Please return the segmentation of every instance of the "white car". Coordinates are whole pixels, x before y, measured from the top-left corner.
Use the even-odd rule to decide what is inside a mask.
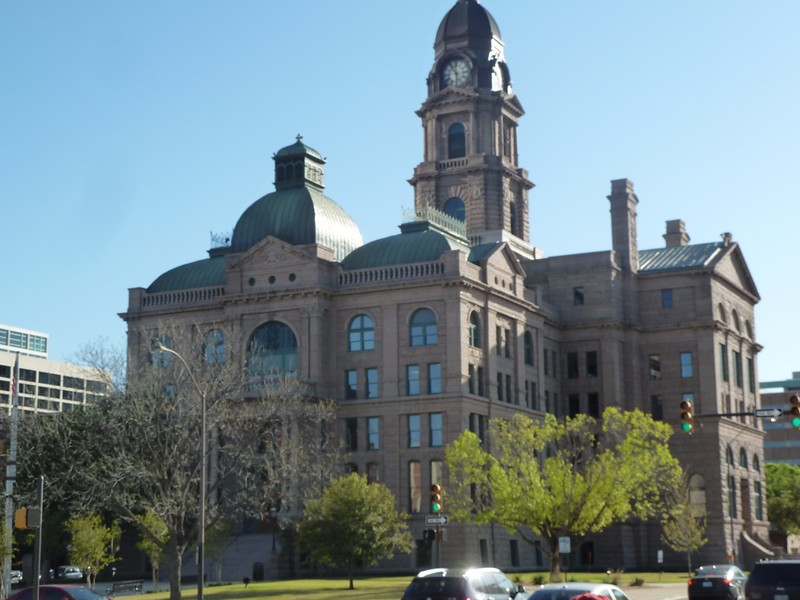
[[[10,581],[11,585],[23,583],[23,574],[21,570],[12,570],[10,573]]]
[[[58,577],[63,579],[70,580],[83,580],[83,573],[81,567],[77,566],[64,566],[59,568],[58,573]]]

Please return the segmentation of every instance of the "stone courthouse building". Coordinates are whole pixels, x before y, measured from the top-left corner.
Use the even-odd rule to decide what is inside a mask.
[[[535,418],[551,412],[561,418],[583,412],[598,417],[606,406],[639,409],[675,426],[674,451],[689,474],[696,513],[706,515],[709,542],[693,559],[702,563],[725,561],[730,554],[741,565],[768,553],[762,429],[752,416],[698,418],[691,437],[679,431],[680,402],[691,399],[698,414],[750,413],[759,405],[754,307],[760,298],[740,248],[729,233],[716,241],[692,244],[682,220],[667,221],[662,248],[640,249],[637,242],[638,199],[630,179],[612,180],[609,197],[612,249],[545,258],[530,239],[529,194],[534,186],[518,159],[518,127],[525,111],[514,93],[498,24],[478,0],[458,0],[438,26],[425,101],[417,112],[423,124],[422,160],[413,171],[415,212],[394,236],[365,242],[345,209],[324,193],[324,158],[301,138],[274,153],[274,190],[254,202],[238,219],[230,239],[209,251],[207,257],[157,276],[147,288],[131,288],[126,319],[131,353],[165,322],[192,323],[198,347],[210,341],[234,359],[279,368],[309,382],[317,395],[338,401],[338,431],[349,453],[349,467],[387,485],[396,494],[398,510],[408,512],[417,549],[382,566],[409,572],[432,564],[431,542],[423,539],[430,484],[448,479],[443,467],[445,446],[467,429],[485,437],[489,419],[523,413]],[[602,535],[572,540],[571,565],[584,568],[655,568],[662,548],[665,566],[685,566],[685,558],[663,547],[655,524],[629,523]],[[510,570],[548,567],[544,551],[497,527],[450,523],[439,551],[442,565],[491,564]],[[226,577],[241,577],[232,562]]]

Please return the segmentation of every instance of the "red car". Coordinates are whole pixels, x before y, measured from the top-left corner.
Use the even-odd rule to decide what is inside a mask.
[[[64,584],[62,585],[41,585],[39,588],[39,600],[110,600],[110,597],[103,595],[84,585],[72,584]],[[21,590],[8,597],[8,600],[33,600],[33,588],[29,587]]]

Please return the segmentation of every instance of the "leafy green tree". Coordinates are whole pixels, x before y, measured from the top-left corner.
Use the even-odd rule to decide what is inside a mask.
[[[202,464],[207,464],[206,507],[206,529],[212,531],[216,523],[233,515],[262,518],[265,508],[280,501],[282,518],[289,521],[300,515],[305,499],[320,494],[331,477],[339,473],[344,462],[332,428],[325,426],[336,418],[332,402],[311,395],[307,386],[292,377],[254,378],[240,358],[229,353],[224,357],[199,351],[194,340],[203,336],[194,327],[174,327],[130,333],[142,345],[130,347],[127,379],[123,388],[115,387],[116,378],[109,375],[107,396],[80,410],[23,420],[20,429],[19,493],[24,494],[35,477],[43,473],[49,484],[45,512],[58,506],[113,514],[133,525],[162,547],[162,558],[170,567],[170,600],[181,599],[182,558],[198,539]],[[152,509],[169,532],[165,538],[141,519]],[[181,358],[148,343],[152,339],[170,340],[171,347]],[[206,429],[201,431],[201,407],[206,406]],[[200,440],[207,435],[206,455],[202,458]],[[93,356],[105,357],[105,352],[95,352]],[[224,339],[235,338],[229,331]]]
[[[354,589],[353,576],[354,568],[372,566],[383,558],[391,558],[395,552],[408,552],[413,548],[413,542],[406,523],[407,515],[396,513],[394,495],[387,487],[379,483],[368,484],[366,476],[352,473],[334,480],[321,497],[307,502],[304,517],[298,524],[298,538],[302,546],[309,551],[312,559],[326,565],[345,567],[349,578],[349,589]]]
[[[783,463],[766,463],[765,469],[767,500],[767,510],[772,529],[785,535],[794,534],[800,534],[800,515],[797,510],[797,503],[800,496],[800,466]]]
[[[667,504],[662,523],[662,541],[673,550],[677,552],[685,553],[687,560],[687,572],[691,577],[692,569],[692,553],[704,546],[709,540],[705,537],[706,525],[705,514],[696,514],[701,511],[691,503],[691,490],[685,474],[677,483],[674,489],[669,491],[667,498]],[[704,505],[701,510],[705,509]]]
[[[115,533],[114,527],[109,527],[104,524],[99,514],[91,514],[86,516],[72,518],[67,521],[66,528],[71,533],[71,540],[69,552],[70,561],[84,569],[88,585],[93,588],[99,571],[115,561],[113,544]]]
[[[520,414],[509,420],[492,419],[488,438],[482,442],[473,432],[465,432],[445,450],[450,482],[446,485],[449,516],[481,524],[496,522],[533,544],[538,536],[545,538],[550,556],[550,577],[554,582],[560,579],[559,536],[583,536],[600,532],[612,525],[634,518],[648,518],[660,513],[664,489],[669,489],[680,475],[680,464],[670,453],[667,442],[672,432],[669,425],[655,421],[640,411],[626,412],[609,406],[599,422],[585,414],[559,421],[551,414],[539,421]]]
[[[168,538],[169,532],[166,525],[158,514],[153,509],[149,509],[140,519],[141,526],[141,538],[136,542],[136,547],[147,556],[151,566],[153,589],[158,591],[158,576],[161,560]]]

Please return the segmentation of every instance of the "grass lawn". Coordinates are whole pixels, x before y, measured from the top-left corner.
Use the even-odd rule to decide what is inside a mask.
[[[349,590],[349,583],[347,579],[301,579],[250,583],[246,589],[243,584],[213,585],[206,587],[204,596],[210,600],[235,600],[239,599],[260,600],[291,600],[299,598],[306,600],[329,600],[333,598],[344,600],[399,600],[412,577],[413,576],[358,578],[354,580],[355,590]],[[591,581],[615,583],[623,587],[630,586],[636,578],[646,583],[668,583],[685,582],[687,578],[686,573],[597,573],[571,572],[567,574],[570,581]],[[536,573],[515,573],[510,575],[513,580],[521,582],[530,588],[534,586],[535,577],[544,575],[546,580],[548,574]],[[136,596],[118,596],[125,599],[167,600],[169,596],[168,589]],[[189,600],[196,598],[196,588],[192,586],[183,589],[182,599]],[[166,589],[167,584],[162,582],[162,586]],[[102,590],[100,582],[97,587]]]

